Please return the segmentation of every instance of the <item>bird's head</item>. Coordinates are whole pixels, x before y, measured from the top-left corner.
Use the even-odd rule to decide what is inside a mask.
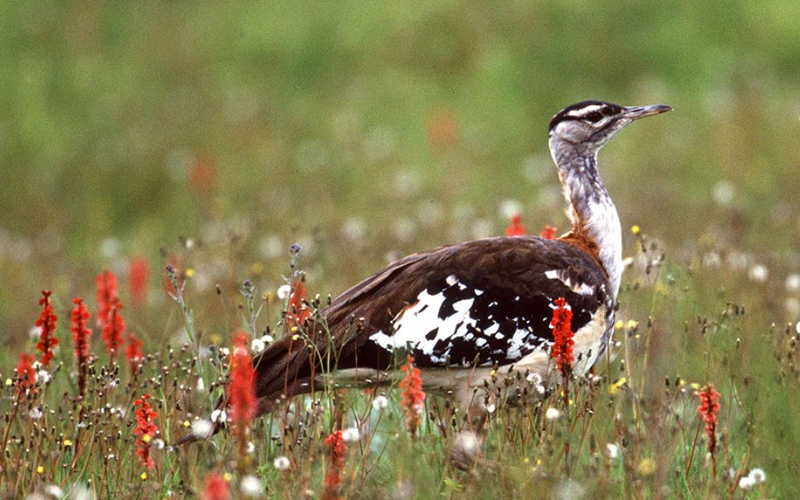
[[[567,107],[555,115],[550,121],[549,132],[551,147],[559,143],[570,143],[577,147],[596,151],[612,138],[620,130],[637,119],[670,111],[671,107],[664,105],[657,105],[634,107],[627,107],[612,103],[601,101],[583,101]]]

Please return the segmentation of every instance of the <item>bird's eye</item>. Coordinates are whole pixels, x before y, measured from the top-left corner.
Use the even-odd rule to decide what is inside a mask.
[[[592,112],[585,116],[585,119],[593,123],[596,123],[600,121],[603,117],[603,116],[600,112],[594,111],[596,112]]]

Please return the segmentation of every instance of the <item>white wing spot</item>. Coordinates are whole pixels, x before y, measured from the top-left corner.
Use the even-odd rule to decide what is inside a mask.
[[[548,279],[561,281],[565,286],[575,293],[581,295],[593,295],[595,292],[594,287],[590,286],[585,283],[572,283],[570,279],[566,274],[565,270],[549,270],[544,273]]]

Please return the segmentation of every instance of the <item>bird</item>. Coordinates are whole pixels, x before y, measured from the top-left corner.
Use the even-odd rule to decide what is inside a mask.
[[[287,398],[311,392],[327,382],[352,387],[366,386],[389,380],[400,353],[411,355],[422,374],[424,391],[449,395],[472,423],[486,418],[486,399],[480,394],[491,376],[514,369],[547,378],[553,367],[549,354],[554,340],[551,324],[555,300],[562,297],[571,309],[575,359],[573,374],[583,375],[607,352],[612,333],[622,272],[622,233],[619,215],[598,172],[597,152],[622,129],[636,120],[670,111],[672,107],[661,105],[627,107],[597,99],[571,104],[553,116],[549,123],[549,148],[561,183],[571,230],[553,240],[532,236],[494,237],[453,244],[406,256],[348,289],[302,325],[302,335],[284,335],[253,358],[258,416],[272,412]],[[190,434],[182,442],[197,439]]]

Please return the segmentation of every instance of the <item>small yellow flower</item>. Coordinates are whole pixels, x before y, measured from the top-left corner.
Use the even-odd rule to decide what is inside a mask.
[[[183,426],[186,428],[189,428],[191,425],[191,423],[187,420],[183,422]]]
[[[231,473],[227,472],[226,471],[223,475],[223,479],[227,482],[229,482],[233,480],[233,476]]]
[[[297,341],[299,339],[299,335],[298,334],[294,334],[292,337],[293,342],[294,341]]]
[[[699,390],[700,388],[700,384],[695,382],[696,383],[691,383],[690,386],[693,390]]]
[[[624,321],[621,319],[619,319],[615,322],[614,327],[614,328],[618,330],[623,328],[624,326]]]
[[[44,467],[40,465],[37,468],[37,473],[39,474],[43,474],[44,470]]]
[[[149,434],[143,434],[141,438],[143,442],[148,443],[150,443],[152,438],[151,437]]]
[[[655,472],[656,468],[656,464],[654,459],[650,458],[644,458],[639,462],[637,469],[640,475],[645,476],[650,476]]]
[[[621,377],[620,379],[610,385],[608,390],[609,394],[613,395],[622,387],[627,383],[627,381],[626,377]]]
[[[187,268],[185,272],[187,278],[192,278],[195,274],[195,270],[192,268]]]
[[[292,332],[296,332],[298,331],[298,327],[296,326],[292,326],[291,329]]]
[[[65,439],[63,442],[63,446],[66,447],[70,447],[74,444],[73,443],[70,439]]]
[[[640,233],[641,229],[639,225],[633,225],[631,228],[631,232],[635,235],[637,235]]]
[[[140,476],[141,480],[146,480],[147,478],[148,477],[146,472],[143,472]]]
[[[638,327],[639,323],[640,322],[631,319],[631,320],[628,321],[626,326],[628,329],[632,329]]]

